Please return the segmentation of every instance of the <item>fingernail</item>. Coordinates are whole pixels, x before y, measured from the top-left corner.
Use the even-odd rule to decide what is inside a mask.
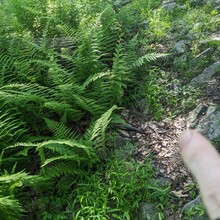
[[[180,139],[179,144],[180,142],[180,148],[182,149],[189,144],[192,138],[193,132],[192,130],[187,130],[181,135]]]

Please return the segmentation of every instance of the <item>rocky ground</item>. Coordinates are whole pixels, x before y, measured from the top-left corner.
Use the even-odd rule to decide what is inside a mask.
[[[129,131],[126,135],[126,141],[131,141],[137,147],[132,156],[136,161],[143,162],[148,155],[153,155],[152,164],[156,171],[156,177],[161,184],[170,184],[173,195],[177,198],[174,202],[179,204],[179,209],[173,213],[165,213],[166,219],[184,219],[181,211],[188,210],[195,206],[202,203],[195,185],[195,181],[184,165],[179,150],[178,143],[178,139],[183,130],[188,128],[195,129],[204,134],[209,140],[214,142],[216,148],[220,147],[219,143],[220,135],[220,67],[219,52],[215,45],[220,43],[220,31],[215,31],[208,34],[206,42],[201,42],[202,48],[194,58],[189,63],[196,75],[191,81],[186,83],[187,86],[200,89],[202,93],[200,97],[197,101],[198,105],[194,110],[181,112],[178,116],[173,119],[163,119],[159,121],[152,120],[149,116],[140,112],[135,112],[130,109],[125,110],[122,114],[125,120],[138,130],[134,131]],[[190,49],[193,40],[186,36],[187,40],[183,39],[172,43],[169,49],[168,47],[159,43],[161,52],[174,52],[176,55],[173,62],[184,61],[186,55]],[[198,63],[210,56],[213,58],[211,62],[202,69],[194,67]],[[174,1],[164,1],[162,7],[171,10],[179,5]],[[208,219],[206,215],[202,213],[201,217],[196,215],[190,219]],[[220,1],[214,1],[214,8],[220,7]],[[139,220],[151,219],[151,217],[141,216]],[[209,1],[203,1],[201,5],[205,4]],[[192,186],[193,188],[194,195],[192,195]],[[170,71],[174,71],[171,66]],[[145,206],[143,209],[148,210]]]
[[[140,132],[129,132],[130,137],[133,141],[135,146],[138,146],[133,155],[133,157],[136,161],[143,162],[149,154],[153,156],[152,164],[156,171],[156,177],[161,184],[170,184],[173,195],[179,199],[173,202],[178,201],[180,209],[187,210],[197,205],[202,203],[199,197],[195,198],[192,197],[190,188],[195,187],[195,182],[192,176],[185,166],[181,157],[178,145],[178,139],[183,130],[190,128],[198,130],[211,140],[215,140],[220,137],[220,129],[219,122],[220,118],[219,101],[220,94],[219,92],[220,86],[219,75],[207,81],[209,82],[203,88],[203,94],[207,94],[202,96],[199,101],[199,105],[193,110],[185,114],[182,114],[172,120],[165,119],[160,121],[151,120],[145,116],[140,114],[138,115],[129,110],[125,110],[123,113],[123,117],[134,127],[140,129]],[[182,219],[180,210],[173,214],[167,213],[166,219]],[[203,219],[207,219],[205,214]]]

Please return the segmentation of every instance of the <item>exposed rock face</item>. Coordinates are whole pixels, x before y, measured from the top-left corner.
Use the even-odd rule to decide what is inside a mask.
[[[218,105],[208,106],[207,106],[200,104],[196,109],[191,112],[190,112],[189,116],[187,120],[187,127],[190,128],[198,130],[200,132],[206,136],[210,140],[216,140],[214,139],[220,138],[220,109]]]
[[[216,73],[220,71],[220,61],[218,61],[214,63],[209,67],[208,67],[199,75],[195,78],[191,80],[191,83],[190,81],[189,85],[194,87],[198,87],[208,82]]]

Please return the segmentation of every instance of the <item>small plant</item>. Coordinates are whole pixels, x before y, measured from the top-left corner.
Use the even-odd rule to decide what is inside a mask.
[[[158,207],[162,214],[163,207],[167,202],[169,198],[168,192],[168,188],[158,188],[156,181],[153,180],[153,176],[154,172],[148,162],[142,165],[131,162],[120,161],[114,160],[116,161],[109,161],[106,166],[102,168],[103,170],[98,171],[81,181],[76,190],[77,196],[70,208],[72,210],[74,219],[88,218],[95,219],[108,219],[114,217],[117,219],[137,219],[137,214],[140,201],[161,203]],[[157,201],[159,197],[161,201]]]
[[[169,80],[169,76],[164,72],[156,68],[149,71],[149,74],[146,78],[144,91],[146,100],[149,107],[150,113],[155,119],[161,119],[163,115],[167,115],[169,117],[173,117],[176,113],[187,111],[195,107],[195,101],[200,94],[199,90],[194,88],[185,86],[181,86],[178,80]]]
[[[201,216],[203,217],[205,216],[208,220],[208,218],[205,212],[205,208],[204,205],[197,205],[193,207],[189,210],[185,212],[183,218],[181,219],[185,220],[189,220],[198,218],[198,220]]]

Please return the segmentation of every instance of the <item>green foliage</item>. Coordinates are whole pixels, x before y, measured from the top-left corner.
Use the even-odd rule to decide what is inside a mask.
[[[26,173],[22,171],[21,172],[13,173],[15,171],[13,169],[10,175],[6,170],[3,174],[1,171],[0,184],[0,215],[1,219],[21,219],[24,214],[24,210],[19,202],[16,197],[16,194],[17,188],[20,188],[25,185],[34,185],[40,183],[38,182],[43,180],[37,176],[31,176]]]
[[[172,76],[167,76],[167,73],[156,68],[150,70],[145,82],[146,84],[144,89],[145,95],[146,100],[151,114],[156,120],[161,119],[165,115],[169,117],[172,117],[181,112],[187,111],[191,109],[196,106],[196,101],[195,103],[196,98],[200,96],[200,91],[191,87],[187,86],[181,86],[178,80],[172,80]]]
[[[21,206],[18,201],[9,197],[10,196],[4,197],[0,196],[0,215],[1,219],[10,219],[14,220],[18,219],[19,215],[21,218],[21,212],[23,211],[21,207]]]
[[[13,109],[12,109],[6,113],[0,112],[0,134],[1,150],[9,144],[14,143],[19,140],[20,137],[25,135],[26,129],[22,126],[25,124],[16,119],[16,115],[12,113],[13,111]]]
[[[77,195],[76,198],[72,204],[70,204],[70,209],[73,213],[73,219],[85,219],[89,218],[94,219],[109,219],[113,218],[120,219],[137,219],[138,204],[142,201],[150,202],[154,202],[156,198],[160,198],[161,204],[166,204],[169,198],[168,193],[168,188],[159,188],[156,182],[152,181],[154,173],[151,166],[147,163],[141,165],[136,163],[114,160],[109,162],[104,169],[104,172],[100,170],[80,182],[76,190]]]
[[[194,206],[189,210],[185,212],[183,218],[181,219],[186,220],[190,220],[194,218],[207,218],[208,220],[208,217],[205,212],[205,208],[203,204],[202,205],[200,204],[201,205],[196,205]]]
[[[131,19],[134,26],[136,21],[141,22],[145,12],[155,9],[159,3],[154,3],[150,1],[134,1],[118,11],[110,1],[91,1],[85,0],[70,1],[66,0],[56,1],[49,0],[39,1],[27,0],[20,2],[13,0],[0,2],[0,29],[0,130],[1,160],[0,195],[0,209],[4,218],[19,219],[22,213],[24,218],[37,219],[84,219],[88,218],[99,219],[115,218],[120,219],[136,219],[138,204],[142,201],[157,202],[161,212],[168,200],[168,189],[159,188],[153,178],[153,171],[148,162],[143,165],[132,163],[114,161],[108,161],[108,153],[112,147],[112,134],[111,123],[122,123],[119,113],[120,108],[125,102],[125,98],[139,83],[148,73],[149,63],[167,54],[140,51],[141,40],[143,36],[138,24],[130,32],[127,28],[131,26],[126,20],[126,13],[132,12]],[[156,76],[150,73],[147,89],[152,110],[154,103],[161,108],[161,97],[157,99],[155,84]],[[158,31],[164,24],[158,27],[162,15],[159,11],[155,21],[151,20],[152,29]],[[169,25],[157,33],[157,38],[162,38]],[[143,3],[146,9],[142,9]]]
[[[13,34],[14,30],[19,34],[25,34],[25,35],[29,34],[33,37],[40,37],[45,33],[45,29],[47,29],[47,37],[53,37],[59,33],[56,28],[56,25],[66,23],[71,24],[72,29],[78,26],[76,6],[72,1],[64,0],[55,3],[50,0],[37,1],[37,2],[30,0],[25,0],[21,2],[17,2],[16,0],[10,0],[3,3],[5,10],[10,12],[7,15],[8,21],[12,21],[8,24],[11,28],[9,34]]]

